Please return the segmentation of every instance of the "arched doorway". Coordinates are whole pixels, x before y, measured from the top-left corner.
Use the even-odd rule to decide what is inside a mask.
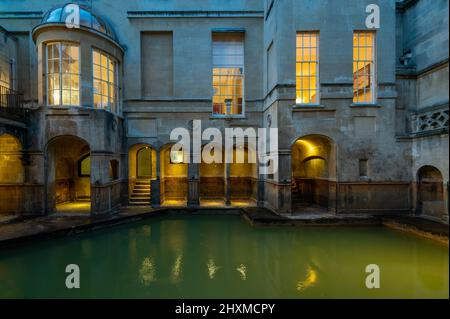
[[[161,149],[160,154],[161,179],[160,183],[161,205],[166,206],[187,206],[188,188],[188,164],[183,162],[184,155],[182,151],[172,152],[172,145],[167,145]]]
[[[418,202],[417,209],[417,213],[419,214],[441,219],[445,214],[444,189],[443,178],[441,172],[436,168],[432,166],[424,166],[419,169],[417,174],[418,186],[418,194],[417,198]]]
[[[225,156],[222,146],[205,145],[202,150],[202,153],[209,155],[210,159],[207,163],[204,160],[204,156],[202,156],[202,161],[199,166],[199,174],[200,178],[199,191],[200,206],[225,206],[226,202],[225,195],[225,186],[226,166],[224,162]]]
[[[24,169],[21,158],[22,158],[22,145],[18,138],[9,134],[2,134],[0,137],[0,214],[16,214],[22,212],[23,194],[23,185],[25,177]]]
[[[149,144],[137,144],[130,147],[128,152],[129,172],[129,205],[151,205],[151,180],[156,179],[157,178],[156,165],[156,152]]]
[[[336,155],[335,144],[330,138],[320,135],[309,135],[296,140],[292,147],[292,207],[293,213],[308,213],[333,211],[335,208],[335,196],[336,166]]]
[[[257,183],[258,177],[257,178],[256,151],[243,146],[235,147],[233,149],[233,161],[230,165],[230,177],[229,175],[231,206],[255,206],[257,202]],[[242,152],[243,158],[243,162],[239,163],[237,153]]]
[[[89,144],[80,138],[73,136],[60,136],[52,139],[47,145],[46,152],[46,173],[47,213],[90,213],[91,209],[91,156]]]

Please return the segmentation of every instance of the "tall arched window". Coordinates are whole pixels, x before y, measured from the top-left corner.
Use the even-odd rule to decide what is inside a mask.
[[[57,42],[47,44],[47,101],[48,105],[80,106],[80,94],[79,51],[79,46],[72,43]]]

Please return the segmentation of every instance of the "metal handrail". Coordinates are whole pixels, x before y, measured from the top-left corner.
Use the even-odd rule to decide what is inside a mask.
[[[0,85],[0,113],[4,113],[21,116],[23,115],[25,111],[23,103],[23,94],[17,91]]]

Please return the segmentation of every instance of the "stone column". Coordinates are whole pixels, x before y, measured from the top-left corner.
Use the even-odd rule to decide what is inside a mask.
[[[231,175],[231,164],[229,163],[225,163],[224,181],[225,185],[224,184],[225,194],[225,204],[226,206],[230,206],[231,204],[231,184],[229,178]]]
[[[199,165],[201,164],[195,163],[189,163],[188,166],[188,206],[194,207],[198,207],[200,205],[199,198]]]
[[[277,180],[278,180],[277,187],[278,203],[276,204],[276,208],[279,213],[283,213],[287,214],[292,212],[291,201],[291,181],[292,177],[291,156],[291,150],[279,150],[278,157],[279,165],[277,174],[278,176]]]
[[[151,205],[154,207],[160,207],[161,205],[161,189],[160,185],[161,181],[160,176],[161,176],[160,171],[160,166],[161,168],[160,161],[160,151],[156,151],[156,168],[155,166],[156,172],[156,179],[152,179],[151,182]]]

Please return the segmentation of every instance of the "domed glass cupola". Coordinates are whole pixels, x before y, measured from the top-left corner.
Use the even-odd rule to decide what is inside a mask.
[[[79,8],[79,20],[80,26],[94,30],[102,33],[115,40],[117,39],[111,27],[103,20],[99,17],[94,14],[86,7],[77,5]],[[57,7],[50,10],[45,14],[40,24],[45,24],[66,23],[68,17],[74,10],[70,7],[74,4],[68,3],[61,7]]]

